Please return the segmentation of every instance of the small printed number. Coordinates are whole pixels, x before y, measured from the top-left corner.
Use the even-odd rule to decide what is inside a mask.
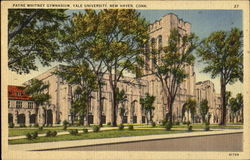
[[[239,153],[229,153],[229,156],[239,156]]]
[[[236,4],[235,3],[234,8],[239,8],[239,6],[240,5]]]

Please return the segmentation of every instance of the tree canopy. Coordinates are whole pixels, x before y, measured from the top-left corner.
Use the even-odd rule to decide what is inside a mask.
[[[226,88],[227,84],[232,84],[238,80],[243,81],[243,55],[242,44],[243,32],[236,28],[232,28],[230,32],[223,31],[219,31],[211,33],[208,37],[203,40],[197,50],[197,53],[203,63],[205,63],[205,67],[203,68],[203,72],[210,73],[212,78],[219,76],[220,77],[221,93],[221,98],[222,110],[221,114],[222,116],[220,124],[224,125],[226,121]]]
[[[31,98],[35,103],[37,106],[35,107],[39,107],[39,105],[43,105],[47,102],[49,102],[49,99],[52,97],[47,93],[49,92],[45,92],[48,90],[49,86],[49,84],[43,84],[45,83],[41,80],[36,79],[32,79],[25,85],[25,89],[24,92],[30,96],[31,96]]]
[[[28,73],[32,70],[37,70],[37,60],[44,66],[49,66],[51,62],[59,58],[58,52],[59,50],[59,45],[57,39],[61,24],[67,19],[65,12],[65,10],[47,9],[10,9],[8,16],[8,65],[10,70],[20,74],[24,73]]]
[[[140,103],[143,111],[144,109],[147,120],[147,124],[149,120],[150,121],[152,122],[153,115],[153,111],[155,108],[153,105],[153,104],[155,100],[155,96],[150,96],[149,93],[146,93],[146,95],[143,99],[143,97],[140,98]]]

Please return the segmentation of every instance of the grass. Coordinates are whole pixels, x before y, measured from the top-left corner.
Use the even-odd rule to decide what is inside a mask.
[[[28,133],[34,132],[37,131],[39,135],[40,134],[41,134],[45,133],[50,130],[53,131],[62,132],[73,129],[78,129],[80,130],[84,128],[82,127],[68,127],[68,129],[67,130],[63,130],[63,128],[61,127],[46,127],[42,129],[44,130],[40,130],[37,128],[30,128],[26,127],[28,128],[9,128],[9,137],[19,136],[23,136],[27,134]]]
[[[106,138],[123,137],[131,136],[148,135],[163,134],[176,133],[187,132],[187,130],[175,130],[167,131],[164,129],[156,129],[158,130],[150,129],[140,129],[130,130],[124,129],[126,130],[112,130],[96,132],[86,133],[80,133],[77,135],[69,135],[71,134],[63,135],[59,135],[55,137],[37,137],[37,138],[33,140],[29,140],[25,138],[21,139],[11,140],[9,140],[9,144],[17,144],[34,143],[49,142],[75,140],[94,139]]]
[[[63,130],[62,126],[58,126],[56,127],[44,127],[44,129],[42,130],[38,130],[38,128],[33,128],[35,127],[29,128],[30,127],[24,128],[9,128],[9,135],[10,137],[17,136],[22,136],[26,135],[26,134],[31,132],[38,131],[39,134],[41,134],[45,133],[49,130],[53,131],[62,132],[66,130]],[[229,124],[222,126],[221,126],[217,124],[210,124],[210,128],[213,129],[242,129],[243,127],[243,125],[239,124]],[[202,124],[191,124],[193,127],[193,129],[203,129],[204,127],[204,125]],[[137,125],[133,125],[135,126],[145,128],[152,128],[150,124],[148,125],[142,124],[144,125],[139,124]],[[181,128],[185,128],[188,126],[186,125],[180,124],[182,125],[174,125],[173,128],[176,129]],[[78,126],[80,127],[68,127],[68,130],[73,129],[78,129],[80,130],[85,127],[81,126]],[[163,126],[161,126],[157,125],[156,128],[163,128]],[[127,125],[129,124],[125,124],[125,127],[129,126]]]

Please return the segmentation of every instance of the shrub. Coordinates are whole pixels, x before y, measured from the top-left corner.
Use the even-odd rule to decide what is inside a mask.
[[[78,135],[78,129],[72,129],[74,130],[70,130],[69,133],[72,135]]]
[[[205,131],[209,131],[210,130],[210,126],[209,125],[205,125],[204,129]]]
[[[83,133],[88,133],[88,129],[86,128],[84,128],[83,131]]]
[[[66,120],[64,120],[63,123],[64,126],[69,124],[70,123]]]
[[[165,126],[167,122],[165,120],[160,122],[161,124],[161,126]]]
[[[39,126],[39,130],[43,130],[43,129],[42,125],[40,128]]]
[[[180,122],[178,120],[176,123],[175,121],[175,125],[180,125]]]
[[[188,127],[191,123],[189,120],[187,123]]]
[[[9,124],[9,128],[14,128],[15,124],[14,126],[14,123],[10,122]]]
[[[38,132],[36,131],[32,133],[32,138],[35,139],[38,137]]]
[[[36,123],[35,122],[34,127],[38,128],[39,126],[40,125]]]
[[[52,137],[55,137],[57,135],[57,131],[53,131],[51,134]]]
[[[151,125],[152,127],[156,127],[156,123],[154,122],[152,122]]]
[[[134,126],[133,125],[129,125],[128,128],[128,130],[134,130]]]
[[[92,127],[94,133],[95,132],[99,132],[100,128],[100,126],[99,125],[95,125]]]
[[[182,122],[184,125],[188,123],[185,121]]]
[[[121,123],[118,127],[119,130],[123,130],[124,129],[124,125],[122,124]]]
[[[111,126],[111,122],[109,122],[108,121],[107,126]]]
[[[26,127],[26,125],[22,123],[21,125],[20,123],[20,127]]]
[[[64,127],[63,125],[63,130],[67,130],[67,125],[65,125]]]
[[[32,135],[29,133],[27,133],[26,136],[27,139],[30,140],[32,139]]]
[[[172,127],[172,124],[170,123],[166,123],[165,125],[165,129],[168,131],[170,131]]]
[[[46,137],[50,137],[52,134],[52,133],[49,129],[46,133]]]
[[[192,131],[192,126],[188,126],[187,129],[188,127],[188,131]]]

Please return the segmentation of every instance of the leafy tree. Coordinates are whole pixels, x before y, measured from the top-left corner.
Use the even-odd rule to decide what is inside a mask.
[[[177,92],[179,89],[181,84],[188,75],[185,71],[186,67],[194,64],[194,57],[191,53],[197,46],[197,37],[192,33],[188,35],[181,35],[177,29],[172,29],[169,38],[168,45],[158,50],[154,49],[154,44],[152,44],[152,54],[144,54],[148,57],[152,59],[152,66],[154,66],[150,68],[148,67],[151,72],[151,74],[155,74],[161,82],[163,93],[167,100],[167,108],[168,112],[166,115],[166,120],[172,124],[172,118],[173,104],[175,100]],[[157,59],[160,55],[161,59]]]
[[[146,93],[146,97],[142,98],[140,98],[140,103],[142,108],[145,112],[146,117],[147,121],[147,125],[149,121],[152,122],[153,115],[153,111],[155,108],[153,105],[153,104],[155,100],[155,96],[150,96],[149,93]]]
[[[194,122],[194,117],[196,110],[196,100],[191,98],[188,98],[184,104],[183,107],[183,113],[187,112],[188,114],[188,123],[189,121],[189,114],[191,114],[192,119]]]
[[[231,108],[232,114],[233,112],[233,117],[235,118],[237,114],[237,112],[238,114],[240,110],[243,110],[243,97],[241,93],[238,93],[236,96],[236,98],[230,98],[229,103],[229,104]],[[242,114],[243,116],[243,111]]]
[[[211,73],[211,77],[214,78],[218,76],[220,77],[221,93],[221,103],[222,105],[221,120],[220,124],[223,125],[226,123],[226,88],[227,84],[232,84],[239,79],[242,82],[243,68],[243,59],[242,42],[243,32],[236,28],[232,28],[230,32],[221,31],[213,32],[210,36],[206,38],[202,41],[200,46],[197,51],[198,56],[200,56],[202,61],[207,65],[203,68],[203,72],[207,73]]]
[[[61,79],[65,80],[67,83],[71,85],[73,89],[76,88],[74,91],[72,99],[72,111],[76,114],[80,115],[83,119],[84,116],[86,124],[84,125],[89,125],[88,120],[88,116],[89,110],[91,107],[91,102],[92,94],[97,88],[97,84],[95,74],[93,74],[88,65],[88,64],[84,62],[86,61],[76,60],[73,62],[72,60],[72,64],[68,66],[60,66],[60,67],[54,74],[58,75]]]
[[[208,113],[209,110],[208,101],[205,99],[201,101],[200,104],[200,112],[202,119],[203,123],[206,123],[206,117]]]
[[[36,123],[38,123],[38,113],[39,107],[40,107],[45,104],[48,103],[51,97],[48,92],[49,84],[43,84],[45,83],[41,80],[36,79],[32,79],[25,85],[25,89],[24,92],[30,96],[31,96],[31,100],[34,101],[34,102],[36,106],[35,110],[36,112]],[[44,110],[45,112],[45,108],[43,108]]]
[[[117,88],[118,89],[116,99],[117,97],[117,99],[118,104],[121,104],[121,107],[119,109],[119,114],[121,118],[123,124],[124,118],[124,116],[126,111],[125,106],[125,102],[128,101],[127,96],[125,93],[126,92],[122,89],[120,92],[118,88]]]
[[[45,9],[10,9],[8,15],[8,58],[9,56],[8,65],[10,70],[14,71],[20,74],[24,73],[28,73],[32,70],[37,70],[36,60],[39,60],[43,66],[49,66],[51,62],[55,60],[59,57],[58,53],[59,49],[59,45],[57,40],[58,34],[59,29],[60,31],[60,26],[67,18],[65,10]]]
[[[101,118],[102,114],[103,102],[104,97],[103,96],[103,85],[105,85],[103,77],[107,70],[106,66],[105,68],[103,57],[106,56],[102,50],[102,45],[104,45],[100,40],[100,36],[97,34],[100,29],[99,21],[100,17],[95,10],[85,10],[85,13],[73,14],[72,18],[65,24],[62,31],[60,35],[60,42],[62,50],[62,61],[68,64],[70,64],[76,60],[85,61],[89,66],[96,78],[98,89],[99,106],[98,110],[99,120],[99,125],[102,125]]]
[[[138,75],[141,73],[140,66],[142,66],[143,61],[140,55],[142,54],[143,46],[146,42],[148,38],[147,30],[148,26],[144,18],[141,18],[140,14],[136,10],[122,9],[117,10],[111,9],[109,10],[101,10],[98,14],[98,26],[96,34],[96,47],[103,54],[102,58],[105,65],[107,69],[109,76],[109,84],[111,88],[112,96],[112,120],[111,122],[112,126],[117,126],[116,120],[117,116],[118,103],[116,98],[117,92],[118,83],[123,76],[125,71],[130,71]]]

